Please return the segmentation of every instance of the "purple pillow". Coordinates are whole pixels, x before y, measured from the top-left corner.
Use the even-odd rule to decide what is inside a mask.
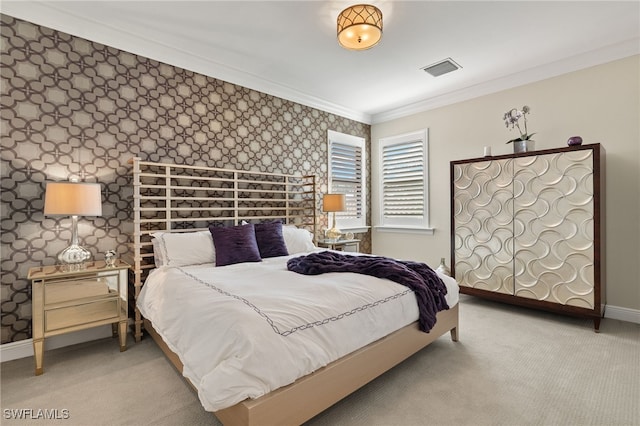
[[[281,222],[267,222],[265,223],[255,224],[255,234],[261,258],[267,258],[281,256],[286,256],[289,254],[284,240]]]
[[[261,258],[257,243],[253,224],[226,227],[220,227],[210,226],[209,229],[211,233],[216,252],[216,266],[222,266],[245,262],[260,262]]]

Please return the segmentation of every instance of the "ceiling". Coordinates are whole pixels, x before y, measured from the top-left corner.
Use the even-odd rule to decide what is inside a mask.
[[[376,123],[640,53],[640,1],[369,1],[383,10],[385,34],[378,45],[367,51],[348,51],[339,46],[336,39],[336,17],[342,9],[358,2],[334,1],[31,1],[4,0],[0,7],[2,13],[233,83],[367,123]],[[463,68],[439,77],[432,77],[421,68],[449,57]]]

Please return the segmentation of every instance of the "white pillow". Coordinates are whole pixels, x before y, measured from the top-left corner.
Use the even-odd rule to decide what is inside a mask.
[[[215,250],[212,237],[210,231],[205,231],[187,232],[181,233],[159,232],[151,234],[154,251],[155,261],[157,267],[166,266],[183,266],[210,263],[215,263]]]
[[[166,264],[166,260],[164,260],[164,257],[160,248],[160,243],[158,239],[159,238],[154,238],[152,234],[152,236],[151,240],[153,247],[154,259],[154,263],[156,268],[160,267]]]
[[[284,238],[288,253],[293,254],[312,251],[316,249],[313,243],[313,236],[307,229],[298,228],[294,225],[283,225],[282,229]]]

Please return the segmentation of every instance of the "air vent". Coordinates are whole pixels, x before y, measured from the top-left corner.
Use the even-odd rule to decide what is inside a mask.
[[[441,76],[442,75],[456,70],[462,67],[459,65],[450,58],[446,58],[446,59],[430,65],[424,67],[421,69],[435,77]]]

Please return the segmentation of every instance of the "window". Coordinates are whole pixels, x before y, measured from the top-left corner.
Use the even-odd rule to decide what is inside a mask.
[[[328,134],[329,168],[329,192],[345,194],[346,212],[340,212],[336,214],[336,226],[342,230],[349,229],[354,230],[366,228],[366,184],[365,167],[366,163],[365,152],[365,139],[329,130]]]
[[[380,195],[380,207],[379,224],[381,227],[429,230],[428,205],[428,131],[426,130],[380,139],[378,153],[381,173],[379,181]]]

